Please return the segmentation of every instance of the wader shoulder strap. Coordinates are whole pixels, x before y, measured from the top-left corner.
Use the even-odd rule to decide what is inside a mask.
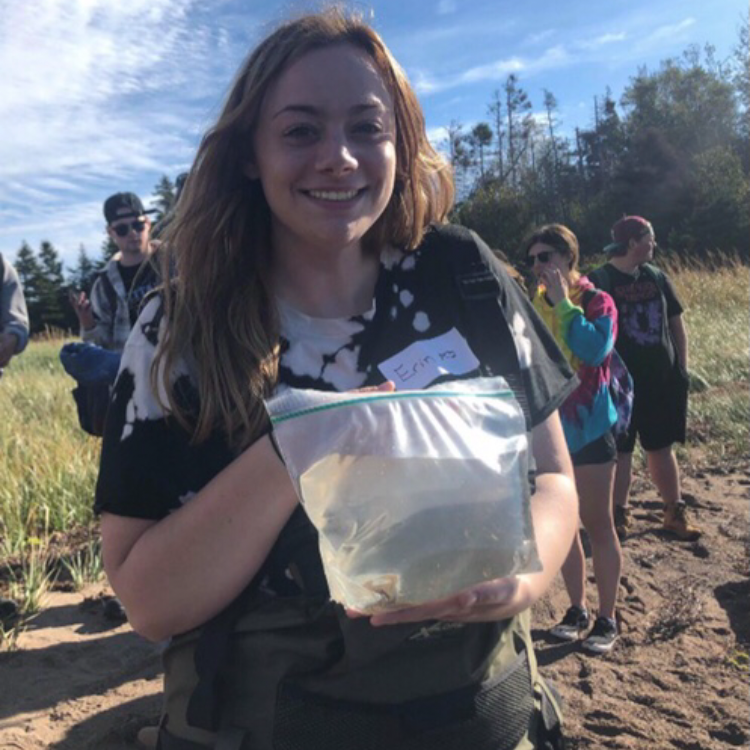
[[[190,697],[187,708],[187,720],[190,725],[208,731],[216,731],[219,726],[221,711],[220,693],[218,683],[221,670],[226,663],[231,641],[230,636],[243,612],[246,600],[257,588],[255,581],[225,609],[203,626],[202,631],[195,648],[194,663],[198,681],[194,690]]]
[[[500,262],[482,242],[471,232],[463,227],[449,226],[434,230],[429,237],[441,251],[452,275],[464,312],[467,331],[472,349],[484,367],[486,376],[502,375],[511,387],[523,411],[527,425],[531,426],[531,415],[520,372],[520,363],[516,354],[511,372],[497,372],[498,352],[517,353],[516,345],[500,305],[504,292],[498,277]]]

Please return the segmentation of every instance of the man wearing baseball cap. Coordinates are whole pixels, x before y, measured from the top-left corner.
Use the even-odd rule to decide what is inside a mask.
[[[83,290],[72,294],[70,299],[79,320],[83,342],[69,343],[63,346],[60,356],[64,369],[79,383],[73,393],[78,409],[79,421],[83,429],[97,436],[102,436],[111,387],[118,372],[122,351],[138,316],[143,299],[159,282],[158,270],[152,257],[154,248],[150,240],[151,224],[148,215],[156,209],[146,210],[137,195],[126,192],[113,194],[105,202],[103,207],[107,233],[117,247],[117,251],[93,283],[90,300]],[[125,620],[127,616],[118,598],[108,597],[104,602],[104,617],[117,621]]]
[[[624,216],[612,226],[612,242],[603,249],[610,259],[606,264],[588,275],[593,284],[612,296],[618,309],[619,330],[616,348],[633,376],[635,394],[630,429],[618,442],[618,460],[614,492],[616,527],[621,540],[627,535],[630,524],[628,501],[632,475],[632,454],[637,436],[646,454],[649,472],[664,502],[663,528],[683,540],[696,540],[701,534],[700,529],[690,522],[681,493],[679,469],[673,448],[675,442],[685,443],[688,387],[687,364],[688,342],[682,315],[683,309],[672,283],[666,274],[651,264],[656,244],[652,224],[640,216]]]
[[[158,283],[157,270],[151,262],[152,248],[150,240],[151,222],[147,214],[154,213],[156,209],[145,209],[137,195],[127,192],[113,194],[104,202],[104,215],[107,223],[106,230],[118,250],[94,283],[89,299],[83,291],[72,296],[71,300],[81,326],[81,336],[84,342],[91,343],[112,351],[122,351],[131,329],[135,323],[143,297]]]

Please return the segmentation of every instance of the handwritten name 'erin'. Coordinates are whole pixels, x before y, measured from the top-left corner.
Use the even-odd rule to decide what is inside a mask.
[[[454,328],[436,337],[416,341],[388,359],[379,364],[378,368],[385,378],[393,381],[397,388],[403,387],[413,390],[418,390],[426,387],[447,374],[459,376],[475,370],[479,365],[478,360],[461,334]]]
[[[453,349],[438,352],[434,355],[427,355],[415,361],[408,364],[400,363],[393,368],[393,372],[401,382],[405,383],[412,379],[419,373],[427,368],[438,366],[446,362],[456,360],[458,356],[457,352]]]

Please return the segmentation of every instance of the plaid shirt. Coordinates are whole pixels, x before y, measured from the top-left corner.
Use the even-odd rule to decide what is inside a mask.
[[[132,328],[128,295],[124,285],[117,259],[112,259],[107,264],[92,286],[90,297],[92,309],[96,322],[95,328],[89,329],[81,329],[81,337],[84,342],[95,344],[112,351],[122,351]]]

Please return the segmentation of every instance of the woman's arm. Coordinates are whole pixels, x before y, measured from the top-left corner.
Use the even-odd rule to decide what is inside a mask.
[[[614,317],[605,314],[599,315],[593,320],[588,320],[580,308],[574,308],[574,312],[571,316],[567,327],[566,343],[574,355],[587,364],[597,366],[611,353],[615,343]],[[559,316],[558,308],[566,304],[562,303],[554,309]]]
[[[374,626],[436,619],[469,622],[492,621],[508,618],[528,608],[542,596],[561,567],[570,549],[578,524],[578,504],[572,467],[557,412],[532,430],[532,446],[537,465],[536,491],[530,500],[537,547],[543,568],[541,572],[496,580],[474,586],[448,598],[397,611],[374,615],[370,620]]]
[[[287,472],[266,436],[252,445],[181,508],[159,521],[129,518],[108,513],[103,514],[101,524],[104,566],[113,588],[125,607],[133,628],[147,638],[157,641],[201,625],[228,605],[248,584],[262,565],[280,532],[297,505],[297,496]]]
[[[560,323],[561,329],[564,333],[565,343],[575,356],[587,364],[595,366],[599,366],[613,348],[615,343],[617,310],[610,296],[600,292],[592,296],[587,306],[588,318],[582,308],[571,301],[569,297],[569,285],[558,269],[549,268],[542,272],[547,291],[547,296],[554,306],[554,312]]]

